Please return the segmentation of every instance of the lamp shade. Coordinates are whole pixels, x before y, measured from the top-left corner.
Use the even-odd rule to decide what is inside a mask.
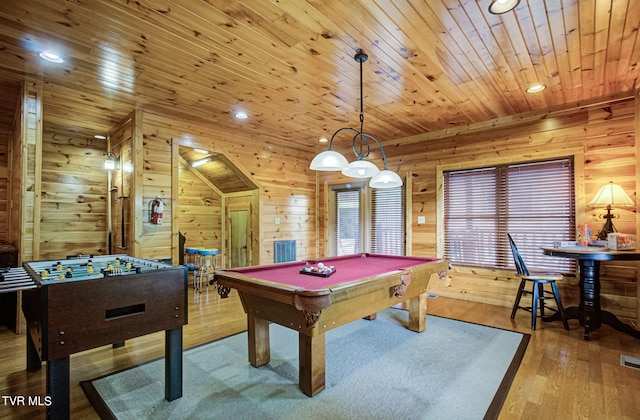
[[[115,170],[117,166],[117,159],[114,154],[113,154],[109,152],[104,162],[104,169],[109,170]]]
[[[609,183],[602,186],[598,192],[588,204],[589,207],[605,207],[609,206],[626,207],[635,205],[634,201],[628,196],[621,186],[610,181]]]
[[[360,159],[350,163],[347,168],[342,170],[342,174],[349,177],[358,178],[370,178],[379,174],[380,172],[379,170],[372,162]]]
[[[375,176],[370,180],[369,185],[372,188],[378,188],[382,189],[387,188],[394,188],[399,187],[403,185],[403,181],[398,174],[392,171],[385,169]]]
[[[345,157],[341,154],[332,150],[328,150],[323,152],[322,152],[315,156],[310,165],[310,169],[314,170],[323,171],[340,171],[348,167],[349,163]]]

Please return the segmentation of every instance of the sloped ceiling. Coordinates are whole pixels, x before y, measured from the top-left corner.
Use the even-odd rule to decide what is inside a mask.
[[[195,172],[199,174],[223,193],[228,194],[249,191],[258,187],[231,162],[223,154],[207,153],[203,153],[192,148],[181,146],[179,152],[187,165]],[[192,163],[206,158],[209,162],[192,168]]]

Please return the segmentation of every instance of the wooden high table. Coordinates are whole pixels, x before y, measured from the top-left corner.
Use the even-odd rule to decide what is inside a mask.
[[[600,300],[600,261],[622,260],[631,261],[640,260],[640,252],[633,250],[614,251],[605,248],[591,247],[568,247],[566,248],[543,248],[543,254],[551,256],[577,259],[579,266],[580,303],[578,307],[565,308],[565,315],[567,319],[578,319],[584,328],[584,339],[589,340],[591,330],[599,329],[602,323],[606,324],[619,331],[624,332],[636,338],[640,338],[640,331],[621,321],[612,313],[601,309]],[[560,315],[557,313],[543,320],[550,321],[560,320]]]

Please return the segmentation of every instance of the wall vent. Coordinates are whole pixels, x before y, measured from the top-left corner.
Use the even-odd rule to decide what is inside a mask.
[[[623,355],[621,354],[620,362],[621,366],[628,367],[633,369],[640,370],[640,358],[632,357],[633,356]]]
[[[274,241],[274,262],[277,263],[285,262],[296,261],[296,240],[280,240],[278,241]]]

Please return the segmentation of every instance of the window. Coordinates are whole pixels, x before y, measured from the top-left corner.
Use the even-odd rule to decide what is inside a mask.
[[[444,227],[445,257],[456,263],[510,269],[514,267],[506,234],[511,233],[527,264],[538,269],[559,271],[565,273],[575,273],[575,261],[544,256],[540,248],[552,246],[555,240],[575,240],[575,210],[573,160],[569,158],[444,172]]]
[[[361,193],[360,188],[351,189],[347,188],[334,190],[336,207],[335,206],[336,215],[334,227],[334,244],[335,252],[332,254],[337,256],[353,254],[362,250],[361,227],[361,197]]]
[[[331,242],[330,251],[333,256],[346,255],[361,252],[369,252],[396,255],[404,255],[405,243],[405,204],[403,187],[388,189],[371,189],[364,183],[352,183],[354,184],[336,185],[331,187],[330,215],[331,231]]]
[[[404,255],[405,239],[404,189],[401,186],[397,188],[383,189],[371,189],[370,199],[371,219],[372,224],[371,229],[371,236],[370,251],[374,253],[394,255]]]

